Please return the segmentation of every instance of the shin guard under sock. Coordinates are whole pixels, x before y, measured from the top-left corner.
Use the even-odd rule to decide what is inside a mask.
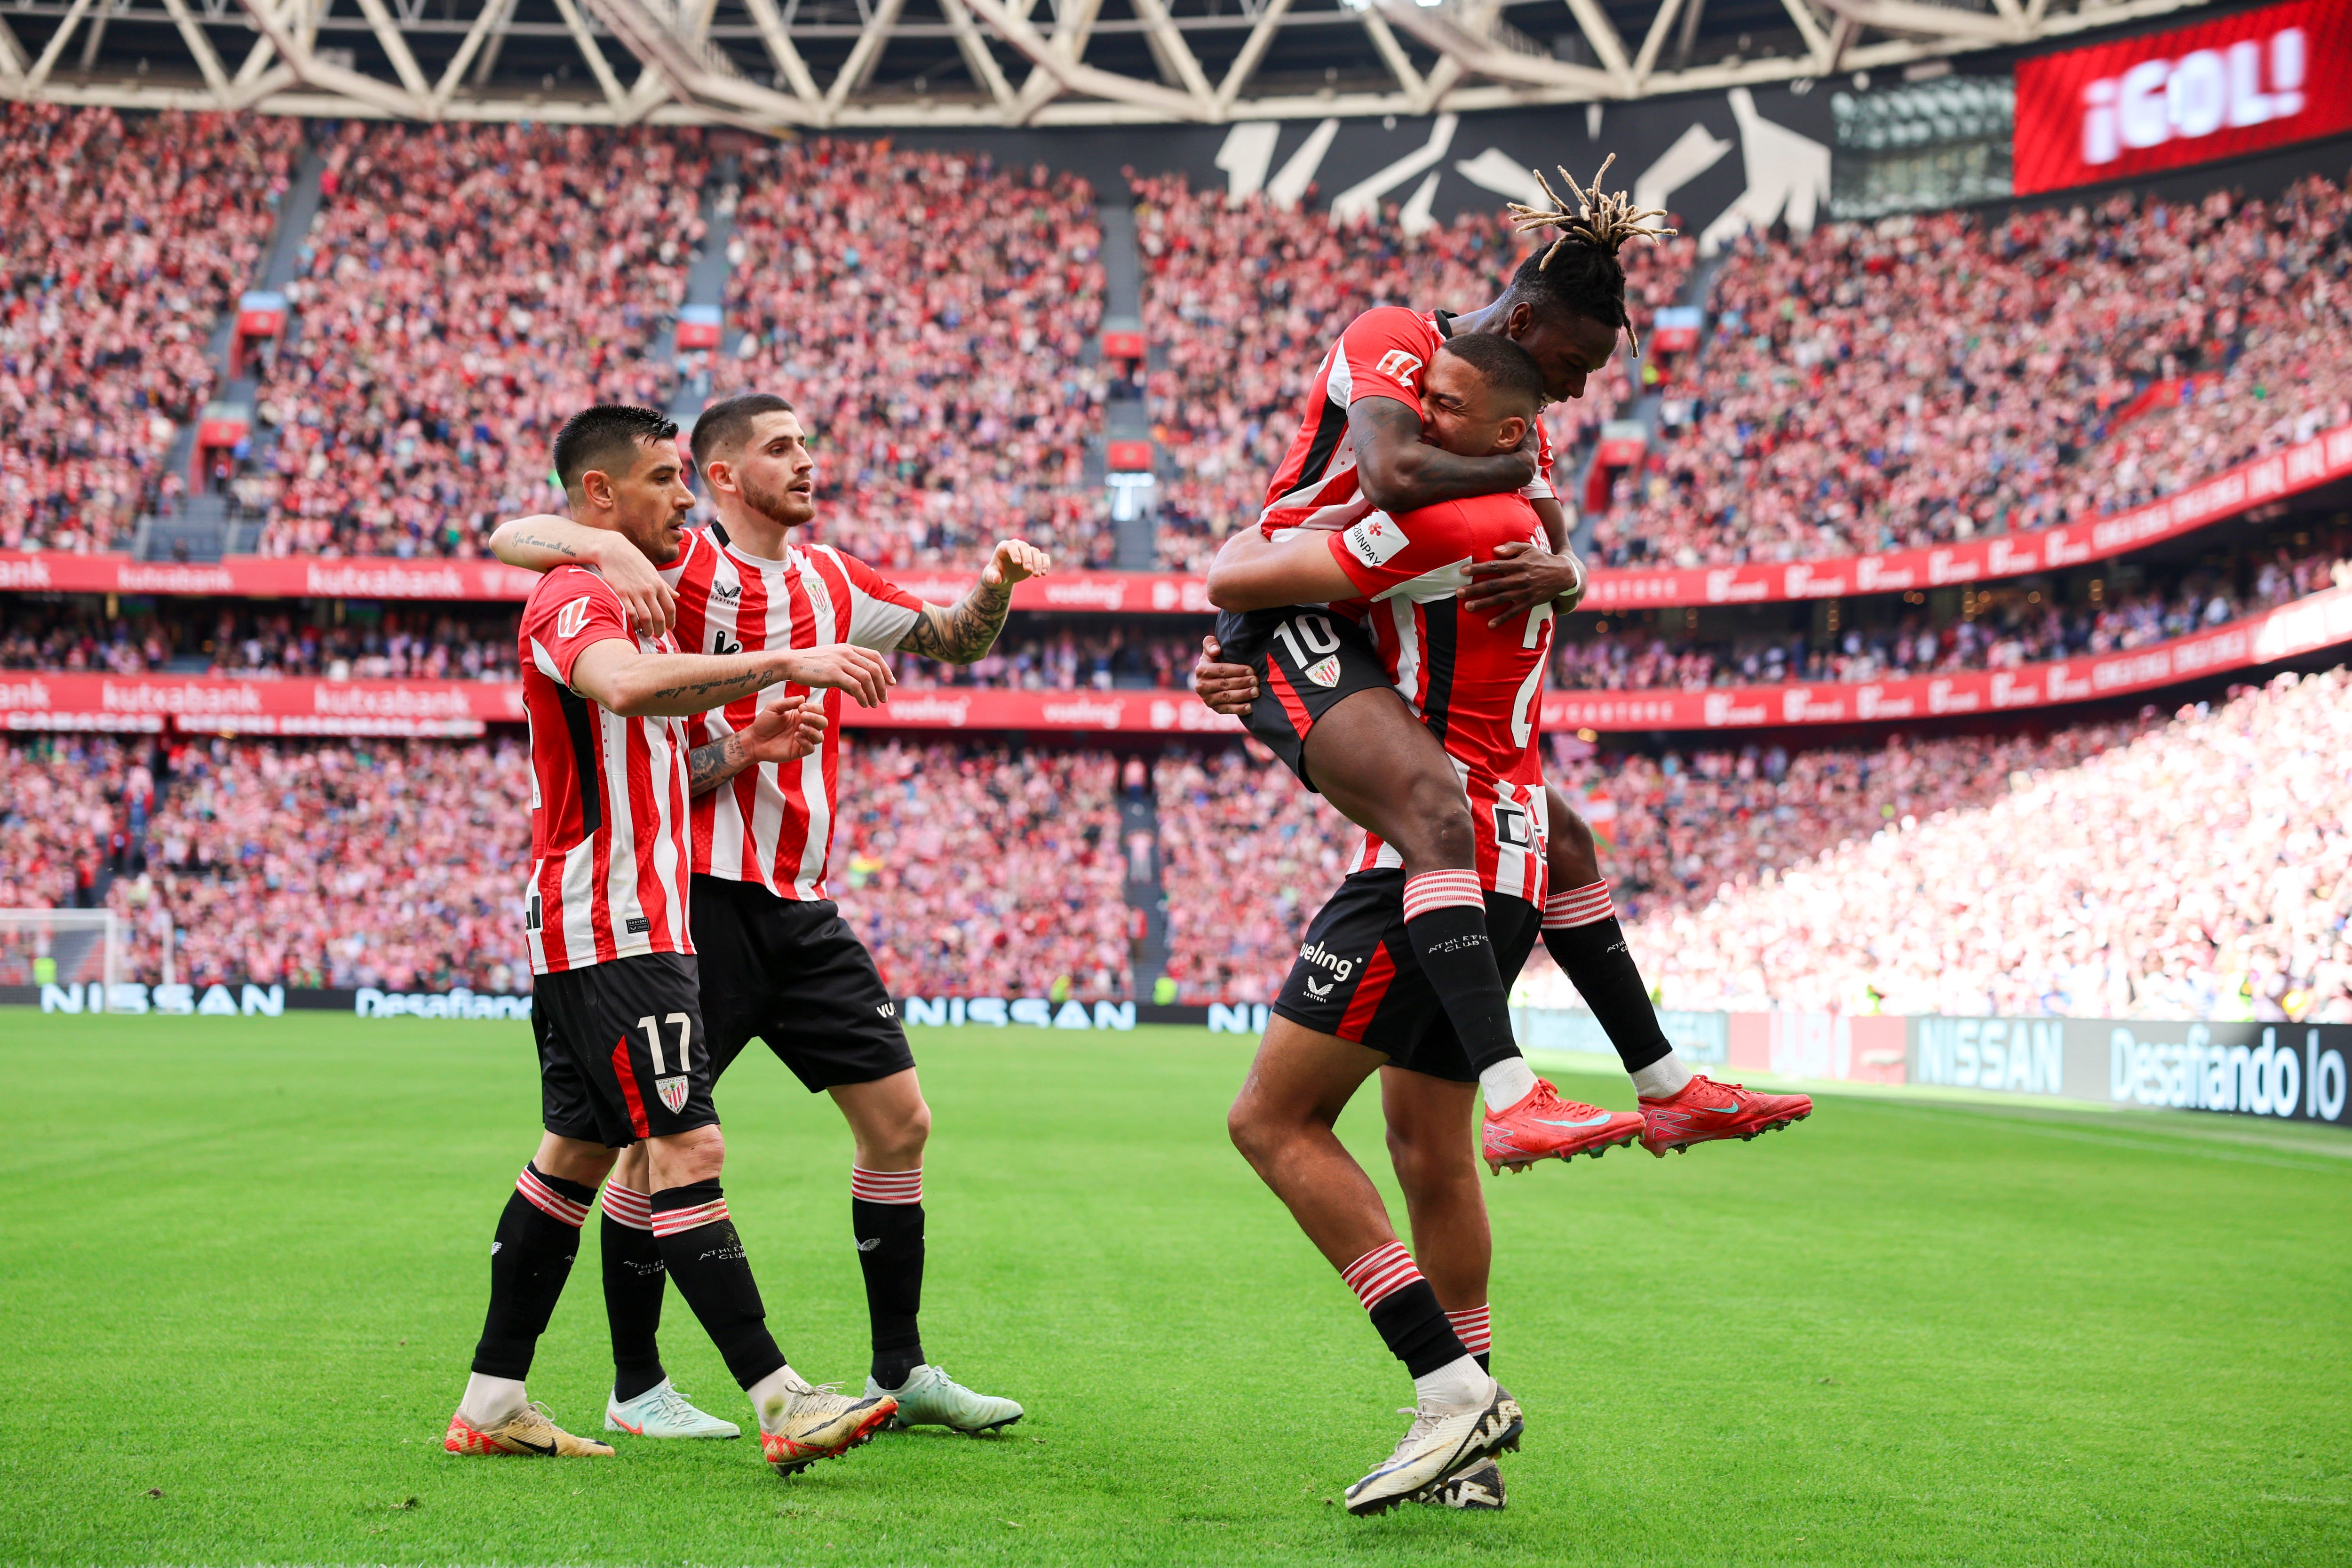
[[[491,1251],[491,1293],[484,1328],[471,1367],[477,1374],[520,1381],[527,1376],[538,1339],[544,1331],[572,1267],[588,1206],[595,1197],[594,1188],[543,1173],[527,1163],[500,1215]]]
[[[1547,949],[1592,1011],[1630,1074],[1668,1055],[1674,1048],[1658,1024],[1655,1010],[1629,951],[1604,880],[1553,894],[1547,900],[1540,934]]]
[[[1440,999],[1474,1070],[1521,1055],[1512,1034],[1507,996],[1488,933],[1485,896],[1475,870],[1430,871],[1407,878],[1402,897],[1406,933],[1428,982]]]
[[[901,1388],[915,1367],[925,1363],[919,1325],[925,1249],[920,1168],[908,1172],[871,1172],[853,1165],[852,1221],[868,1300],[872,1339],[871,1377],[885,1389]]]
[[[1402,1244],[1392,1240],[1355,1260],[1342,1271],[1343,1279],[1356,1292],[1391,1353],[1403,1362],[1410,1376],[1419,1379],[1447,1366],[1469,1354],[1440,1305],[1434,1293]]]
[[[667,1269],[741,1387],[748,1389],[785,1365],[785,1358],[764,1325],[764,1307],[741,1243],[728,1214],[720,1183],[715,1178],[655,1192],[649,1205],[652,1228]]]
[[[603,1218],[600,1234],[603,1284],[615,1368],[614,1397],[623,1404],[658,1385],[667,1376],[658,1352],[657,1333],[667,1279],[658,1244],[651,1230],[650,1196],[608,1181],[602,1194]]]

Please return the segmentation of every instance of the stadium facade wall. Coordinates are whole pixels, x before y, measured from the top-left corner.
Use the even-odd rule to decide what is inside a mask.
[[[1542,696],[1539,721],[1545,731],[1708,731],[1880,722],[2008,713],[2149,692],[2177,683],[2254,668],[2352,643],[2352,589],[2334,587],[2206,631],[2116,653],[2012,668],[1855,683],[1802,683],[1691,690],[1552,691]],[[524,717],[519,681],[240,679],[181,676],[67,673],[0,676],[0,730],[161,732],[236,735],[479,737],[489,723],[519,723]],[[1238,734],[1243,725],[1172,689],[1051,691],[952,687],[907,692],[875,709],[844,708],[845,727],[946,732],[1021,731],[1164,736]]]
[[[2352,425],[2245,462],[2167,498],[2120,513],[2047,529],[1900,552],[1790,563],[1654,570],[1595,568],[1583,607],[1597,611],[1790,602],[1972,584],[2076,567],[2172,540],[2352,477]],[[144,563],[126,555],[0,552],[0,590],[189,596],[521,602],[537,575],[491,561],[240,557],[212,563]],[[1013,592],[1014,609],[1067,614],[1203,614],[1211,611],[1202,580],[1178,573],[1070,572],[1023,583]],[[900,586],[935,603],[954,603],[970,588],[970,574],[894,574]]]

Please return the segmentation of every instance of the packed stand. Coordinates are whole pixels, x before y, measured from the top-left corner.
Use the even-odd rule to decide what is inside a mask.
[[[0,112],[0,549],[112,550],[127,546],[136,517],[184,490],[184,479],[163,468],[178,428],[198,416],[215,385],[207,348],[216,320],[248,282],[269,239],[300,138],[299,121],[278,117],[169,113],[127,120],[113,110],[9,102]]]
[[[965,666],[912,658],[898,661],[899,683],[908,689],[956,687],[1050,690],[1189,688],[1192,666],[1201,648],[1202,629],[1179,622],[1187,630],[1156,631],[1149,621],[1139,630],[1114,623],[1112,617],[1089,617],[1088,621],[1038,631],[1010,626],[986,657]]]
[[[2132,738],[2106,731],[2107,748],[2087,757],[1955,756],[1953,770],[1971,777],[1978,801],[1917,802],[1876,832],[1848,831],[1842,844],[1799,864],[1718,887],[1713,897],[1652,910],[1628,932],[1633,950],[1671,1007],[1749,1009],[1771,1005],[1816,1010],[1876,1005],[1896,1014],[2115,1016],[2352,1022],[2352,681],[2342,669],[2314,677],[2284,676],[2209,710],[2203,704]]]
[[[1160,550],[1171,568],[1203,571],[1220,541],[1263,510],[1269,483],[1297,426],[1304,398],[1333,339],[1356,314],[1381,304],[1471,310],[1497,297],[1525,250],[1499,211],[1407,235],[1391,212],[1381,222],[1335,226],[1325,213],[1282,207],[1256,195],[1235,205],[1213,189],[1194,192],[1181,174],[1136,179],[1138,239],[1145,262],[1144,315],[1147,336],[1161,363],[1148,376],[1154,435],[1173,466],[1160,491]],[[1583,398],[1551,405],[1544,418],[1559,460],[1554,479],[1564,487],[1584,440],[1636,395],[1632,378],[1649,367],[1636,362],[1592,380]],[[1655,308],[1675,303],[1696,253],[1694,241],[1681,239],[1625,249],[1629,311],[1645,333]]]
[[[167,931],[175,978],[194,984],[240,982],[317,988],[529,990],[531,977],[522,934],[522,896],[530,868],[528,755],[519,740],[467,744],[429,742],[182,742],[172,748],[169,793],[147,830],[145,874],[115,881],[109,898],[133,931],[131,978],[151,983],[162,979]]]
[[[745,331],[733,358],[709,367],[714,394],[772,389],[787,396],[817,438],[818,537],[884,568],[961,563],[998,537],[1027,537],[1068,567],[1108,565],[1114,544],[1099,485],[1087,483],[1087,447],[1101,434],[1102,376],[1086,364],[1099,326],[1105,284],[1092,189],[1083,180],[1037,168],[1000,170],[989,155],[892,150],[887,142],[817,140],[745,154],[732,241],[728,323]]]
[[[1123,896],[1127,862],[1117,801],[1118,761],[1101,752],[852,742],[844,747],[830,891],[872,952],[893,994],[1119,998],[1132,995],[1133,932]]]
[[[2039,589],[2011,585],[1966,592],[1964,618],[1939,623],[1925,610],[1913,610],[1889,624],[1847,626],[1818,642],[1803,630],[1708,643],[1616,620],[1609,632],[1561,637],[1555,646],[1551,684],[1558,689],[1629,691],[1805,682],[1859,682],[1960,670],[2014,668],[2027,664],[2124,651],[2209,629],[2329,587],[2352,587],[2352,560],[2329,548],[2293,554],[2283,550],[2247,571],[2242,587],[2233,574],[2197,569],[2168,586],[2104,592],[2095,600],[2065,605]]]
[[[562,494],[548,481],[554,433],[574,411],[601,400],[667,407],[674,383],[671,329],[703,226],[698,198],[709,165],[698,132],[511,125],[369,126],[348,121],[328,147],[324,201],[307,246],[304,274],[289,289],[299,337],[271,362],[258,413],[276,442],[236,488],[250,507],[268,512],[264,554],[478,555],[497,521],[523,512],[562,510]]]
[[[144,742],[68,735],[0,742],[0,910],[79,910],[99,908],[106,880],[142,868],[141,841],[156,799],[156,780]],[[39,930],[0,929],[0,984],[31,984],[38,975],[34,960],[56,955],[52,934]]]
[[[515,614],[452,615],[445,608],[390,608],[336,623],[305,613],[242,602],[166,606],[154,611],[106,616],[97,608],[16,599],[0,602],[0,669],[138,674],[167,670],[234,679],[518,679]]]
[[[1784,561],[1916,547],[2111,513],[2167,495],[2246,458],[2352,420],[2352,247],[2346,239],[2352,196],[2314,177],[2274,204],[2215,195],[2176,205],[2118,195],[2094,210],[2052,208],[1990,221],[1961,213],[1822,226],[1802,240],[1748,237],[1735,243],[1713,286],[1711,333],[1702,360],[1665,410],[1675,428],[1640,469],[1618,478],[1617,504],[1595,523],[1595,559],[1604,564]]]
[[[1284,767],[1253,748],[1232,746],[1199,754],[1171,749],[1159,760],[1154,779],[1160,837],[1161,877],[1168,910],[1168,973],[1184,1001],[1273,1001],[1278,993],[1307,921],[1343,877],[1349,851],[1361,835]]]

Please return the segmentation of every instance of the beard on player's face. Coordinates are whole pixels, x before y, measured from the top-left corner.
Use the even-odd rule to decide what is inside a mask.
[[[792,475],[782,484],[772,488],[746,468],[738,468],[736,478],[739,491],[747,508],[770,521],[786,528],[800,526],[814,518],[813,491],[789,488],[804,476]]]

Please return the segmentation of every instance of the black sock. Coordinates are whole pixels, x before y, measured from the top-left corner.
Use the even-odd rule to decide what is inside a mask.
[[[785,1364],[785,1358],[765,1327],[763,1305],[741,1244],[727,1211],[719,1181],[715,1178],[654,1193],[649,1209],[660,1254],[668,1273],[742,1388],[748,1389]]]
[[[1424,1279],[1418,1278],[1388,1294],[1370,1309],[1370,1320],[1391,1352],[1415,1379],[1429,1374],[1468,1354],[1440,1305],[1433,1289]]]
[[[918,1325],[925,1258],[924,1211],[919,1203],[876,1202],[853,1194],[852,1222],[867,1296],[872,1336],[871,1376],[878,1385],[888,1390],[901,1387],[914,1368],[925,1363]],[[854,1172],[853,1187],[865,1173]]]
[[[1475,870],[1426,872],[1408,879],[1404,889],[1405,930],[1423,970],[1438,997],[1473,1068],[1479,1070],[1521,1055],[1512,1033],[1507,997],[1488,933],[1485,900]]]
[[[1660,1060],[1674,1049],[1658,1023],[1656,1012],[1626,944],[1621,923],[1612,914],[1605,919],[1572,926],[1543,928],[1541,935],[1548,951],[1586,1002],[1615,1047],[1628,1073]]]
[[[527,1163],[500,1215],[491,1251],[491,1293],[485,1325],[470,1370],[482,1375],[521,1380],[527,1376],[536,1348],[568,1279],[578,1248],[580,1230],[595,1189],[543,1173]]]
[[[604,1191],[601,1241],[603,1282],[615,1368],[614,1397],[624,1403],[662,1384],[666,1375],[657,1347],[657,1333],[667,1276],[657,1242],[650,1228],[649,1198],[608,1182]]]

